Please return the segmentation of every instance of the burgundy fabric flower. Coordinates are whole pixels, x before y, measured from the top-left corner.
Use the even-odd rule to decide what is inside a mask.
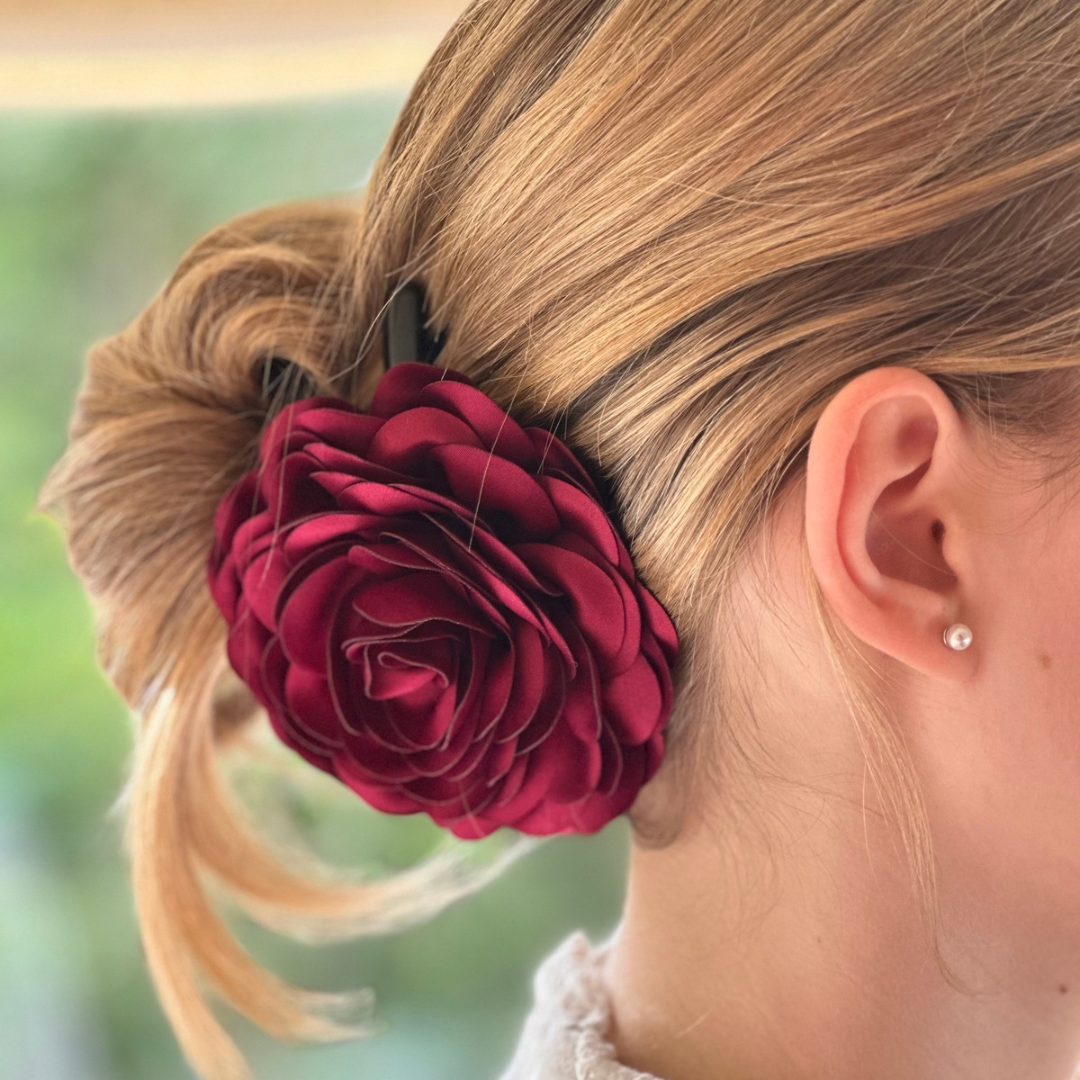
[[[627,548],[605,513],[591,478],[570,449],[547,429],[521,427],[463,373],[415,361],[393,365],[381,378],[368,413],[330,396],[299,399],[272,418],[260,437],[260,468],[243,475],[219,503],[208,573],[211,592],[229,625],[228,660],[267,710],[278,737],[311,763],[337,777],[377,809],[398,814],[425,812],[460,838],[478,839],[505,825],[528,834],[592,833],[627,809],[662,760],[678,637],[667,612],[636,577]]]

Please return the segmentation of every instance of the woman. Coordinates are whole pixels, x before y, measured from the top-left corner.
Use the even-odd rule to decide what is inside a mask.
[[[626,812],[634,837],[624,917],[610,942],[569,937],[536,974],[536,1001],[504,1078],[1065,1080],[1080,1060],[1080,729],[1077,440],[1080,435],[1080,10],[1063,0],[812,0],[796,5],[740,0],[476,0],[448,33],[419,78],[361,196],[269,208],[228,223],[198,242],[134,324],[93,347],[64,453],[41,494],[63,513],[72,561],[97,605],[104,670],[144,720],[129,790],[130,852],[148,963],[184,1050],[202,1077],[242,1076],[242,1063],[200,996],[201,980],[275,1035],[334,1036],[317,999],[274,981],[233,943],[204,893],[204,871],[272,926],[377,932],[428,915],[465,887],[444,862],[394,881],[337,889],[274,862],[229,809],[214,756],[239,731],[269,719],[287,745],[389,813],[428,812],[454,834],[592,832]],[[421,765],[435,729],[457,754],[445,775]],[[521,722],[496,743],[490,725],[516,713],[546,722],[526,747]],[[409,648],[373,650],[379,627],[409,628]],[[436,692],[458,710],[432,720]],[[513,625],[517,652],[494,651]]]

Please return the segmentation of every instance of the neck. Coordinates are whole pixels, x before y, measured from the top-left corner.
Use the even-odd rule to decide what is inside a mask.
[[[1041,908],[1032,882],[1017,881],[1015,895],[993,878],[992,852],[975,862],[962,838],[937,850],[945,866],[959,868],[951,876],[939,873],[940,941],[950,968],[969,990],[953,986],[935,961],[905,866],[889,841],[875,842],[857,800],[806,798],[800,809],[787,791],[783,803],[788,835],[756,859],[748,843],[735,848],[699,822],[664,850],[633,849],[624,917],[603,975],[614,1011],[609,1037],[621,1062],[667,1080],[923,1080],[1070,1080],[1080,1053],[1080,921]]]

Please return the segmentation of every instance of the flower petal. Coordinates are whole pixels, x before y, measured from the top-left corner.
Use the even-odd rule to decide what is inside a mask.
[[[375,389],[369,411],[374,416],[388,418],[403,411],[414,407],[422,401],[425,388],[433,383],[443,381],[457,381],[471,384],[469,377],[457,370],[421,362],[405,362],[393,365],[382,374]]]
[[[461,382],[439,381],[428,385],[423,392],[423,402],[435,404],[451,412],[472,427],[482,442],[485,449],[497,452],[500,457],[510,459],[522,468],[535,472],[539,459],[533,444],[519,424],[486,393],[478,387]]]
[[[414,476],[421,476],[425,473],[424,465],[433,449],[447,443],[462,443],[484,450],[481,441],[471,427],[456,417],[439,409],[421,406],[407,410],[386,420],[370,442],[369,457],[377,464]]]
[[[471,516],[478,516],[487,522],[492,533],[503,534],[502,519],[516,527],[513,539],[544,540],[560,528],[559,518],[545,490],[532,475],[514,463],[484,449],[466,445],[440,445],[431,447],[430,456],[442,465],[450,489],[469,511]]]

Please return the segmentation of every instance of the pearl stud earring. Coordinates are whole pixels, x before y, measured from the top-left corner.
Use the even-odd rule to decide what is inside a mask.
[[[943,635],[945,644],[952,649],[960,651],[969,647],[972,640],[972,631],[968,626],[962,623],[954,623],[945,630]]]

